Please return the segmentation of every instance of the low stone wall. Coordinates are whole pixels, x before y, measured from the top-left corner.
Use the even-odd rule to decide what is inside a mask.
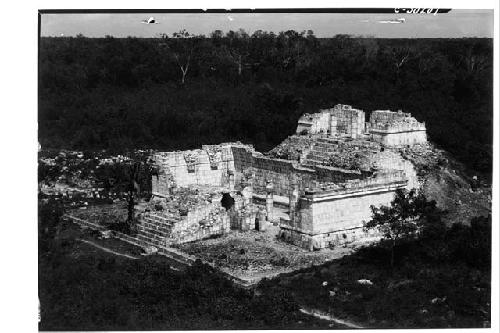
[[[300,230],[289,227],[287,222],[283,218],[280,227],[279,236],[282,240],[310,251],[326,248],[332,248],[345,245],[364,238],[377,236],[378,232],[374,230],[366,231],[361,227],[314,235],[305,233]]]

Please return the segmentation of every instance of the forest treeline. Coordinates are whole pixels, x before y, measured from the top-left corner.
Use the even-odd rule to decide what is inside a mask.
[[[312,31],[289,31],[277,33],[257,31],[250,35],[242,30],[225,33],[218,30],[207,36],[194,36],[185,31],[156,38],[87,38],[83,36],[60,38],[42,37],[39,46],[39,140],[43,148],[90,150],[99,149],[123,150],[133,148],[154,148],[168,150],[197,148],[201,145],[237,140],[253,144],[260,151],[269,150],[295,131],[297,121],[301,114],[331,107],[337,103],[350,104],[367,112],[379,109],[403,110],[411,113],[420,121],[425,121],[431,141],[452,153],[470,168],[478,172],[489,173],[492,167],[493,108],[492,39],[390,39],[356,38],[346,35],[337,35],[331,38],[316,38]]]

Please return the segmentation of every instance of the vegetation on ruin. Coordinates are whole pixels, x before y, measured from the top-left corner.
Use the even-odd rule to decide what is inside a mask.
[[[349,104],[368,112],[377,109],[403,109],[426,123],[430,139],[450,152],[469,167],[478,172],[490,173],[492,163],[492,39],[389,39],[355,38],[343,35],[322,39],[316,38],[312,31],[305,32],[287,31],[276,34],[258,30],[250,36],[243,31],[215,32],[207,37],[183,38],[186,32],[171,38],[167,36],[149,39],[127,38],[41,38],[39,69],[39,137],[42,148],[101,149],[123,150],[136,147],[157,148],[168,150],[196,148],[203,144],[240,140],[255,145],[259,151],[269,150],[295,131],[297,121],[301,114],[332,106],[338,103]]]

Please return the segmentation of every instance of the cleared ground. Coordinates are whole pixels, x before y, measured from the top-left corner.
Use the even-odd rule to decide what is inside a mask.
[[[235,231],[223,236],[180,245],[179,249],[184,252],[197,257],[212,264],[223,271],[246,281],[256,282],[263,278],[270,278],[283,273],[287,273],[315,265],[320,265],[331,260],[340,258],[352,252],[355,248],[370,241],[352,243],[347,247],[338,247],[334,249],[324,249],[320,251],[311,252],[283,242],[276,237],[279,228],[271,225],[265,232],[253,231],[240,232]]]

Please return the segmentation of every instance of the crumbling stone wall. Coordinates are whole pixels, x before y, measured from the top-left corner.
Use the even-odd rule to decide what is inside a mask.
[[[360,179],[365,178],[372,174],[371,172],[364,172],[357,170],[347,170],[340,168],[318,165],[313,165],[309,167],[302,166],[295,161],[271,158],[248,150],[242,147],[233,147],[234,164],[237,182],[241,181],[243,172],[247,171],[253,175],[252,184],[255,193],[260,194],[266,194],[266,183],[271,181],[274,187],[273,191],[276,195],[288,197],[290,193],[291,179],[297,179],[301,191],[305,188],[316,182],[343,182],[350,179]]]
[[[407,184],[407,189],[409,190],[414,188],[418,189],[420,186],[417,175],[416,171],[413,164],[409,161],[403,158],[399,152],[394,150],[390,150],[386,149],[370,156],[370,162],[376,169],[381,170],[402,170],[405,174],[408,181]]]
[[[254,148],[238,143],[226,143],[219,145],[204,145],[201,149],[184,151],[168,152],[155,154],[154,158],[159,169],[157,175],[153,176],[152,182],[153,192],[154,195],[164,196],[170,194],[171,188],[180,187],[186,187],[194,185],[227,186],[229,182],[229,174],[234,171],[234,164],[233,153],[231,149],[232,146],[243,146],[247,147],[250,152]]]
[[[331,115],[330,126],[329,131],[331,136],[339,135],[354,138],[360,137],[364,134],[365,130],[365,114],[363,110],[353,109],[351,105],[347,105],[337,104],[331,111]]]
[[[307,113],[305,114],[299,119],[298,124],[296,131],[297,134],[314,134],[325,133],[325,134],[329,131],[330,123],[330,110],[323,110],[318,113],[311,114]]]

